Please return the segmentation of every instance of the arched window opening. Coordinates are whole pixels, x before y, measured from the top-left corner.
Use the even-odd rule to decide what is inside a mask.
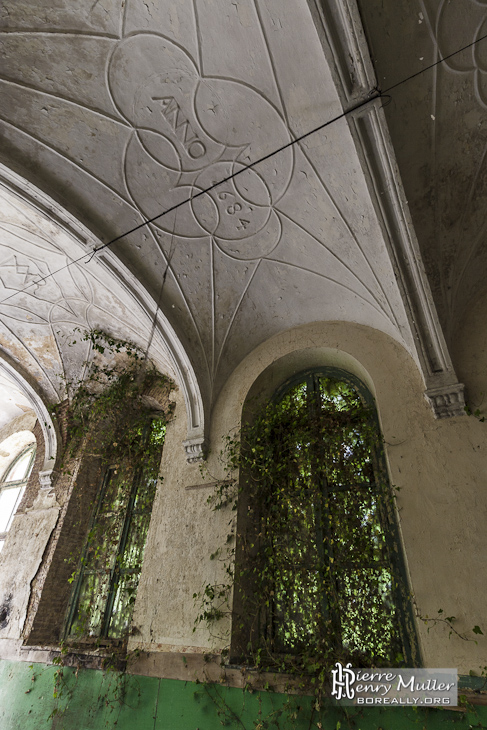
[[[153,503],[158,481],[157,475],[166,431],[166,427],[161,420],[153,420],[147,428],[139,433],[141,444],[138,448],[146,448],[147,458],[144,463],[134,464],[129,458],[110,465],[105,469],[100,490],[97,497],[89,531],[78,570],[72,576],[74,587],[68,612],[66,636],[69,640],[100,645],[106,640],[120,639],[127,635],[130,625],[138,586]]]
[[[34,462],[36,450],[36,444],[30,444],[27,448],[23,449],[19,455],[12,461],[0,481],[0,552],[3,548],[5,540],[18,507],[22,499]]]
[[[388,483],[377,419],[371,396],[360,381],[348,373],[335,369],[310,370],[285,383],[242,433],[242,475],[245,482],[237,532],[243,536],[237,549],[236,634],[233,641],[233,655],[244,653],[266,657],[265,661],[282,666],[283,656],[293,665],[295,657],[304,656],[329,665],[338,659],[352,662],[354,666],[391,666],[416,662],[412,621],[406,608],[407,592],[390,487]]]

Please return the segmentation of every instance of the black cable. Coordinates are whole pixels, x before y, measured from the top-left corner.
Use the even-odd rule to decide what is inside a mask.
[[[147,364],[148,359],[148,355],[155,333],[157,322],[157,317],[161,307],[163,291],[173,255],[175,250],[174,243],[174,230],[173,232],[169,251],[166,262],[166,266],[163,273],[156,309],[153,316],[152,321],[151,329],[144,354],[144,359]],[[174,226],[175,229],[176,222]]]
[[[439,60],[391,86],[383,91],[379,89],[380,95],[385,94],[403,84],[427,71],[444,62],[450,58],[462,52],[475,45],[481,41],[487,38],[487,34],[470,43],[445,57],[439,59]]]
[[[32,286],[37,285],[72,265],[81,261],[89,256],[87,263],[91,262],[93,256],[116,242],[150,224],[162,217],[176,210],[182,206],[209,192],[222,184],[231,180],[250,169],[298,143],[363,107],[372,101],[386,95],[392,90],[418,76],[454,56],[486,39],[486,34],[471,43],[413,74],[382,91],[379,87],[372,90],[367,98],[341,114],[307,132],[255,161],[245,165],[240,169],[207,188],[180,202],[129,230],[117,236],[106,243],[96,248],[90,253],[86,253],[62,267],[37,280],[32,282],[22,289],[14,292],[0,302],[2,304],[16,295],[24,292]],[[165,280],[168,266],[163,274]],[[389,100],[384,106],[390,104]]]
[[[166,210],[131,229],[125,233],[120,235],[96,249],[92,252],[91,256],[109,246],[124,237],[138,230],[146,225],[154,222],[165,215],[172,212],[182,206],[209,192],[220,185],[233,179],[244,172],[269,159],[303,140],[362,107],[371,101],[381,96],[379,91],[374,90],[373,96],[359,103],[350,109],[295,139],[289,142],[255,161],[243,166],[242,168],[190,197],[178,203]]]
[[[346,116],[364,106],[374,99],[380,98],[380,91],[374,90],[369,98],[359,103],[350,109],[284,145],[261,158],[244,166],[240,169],[187,199],[183,200],[144,222],[110,240],[110,241],[94,249],[91,253],[86,253],[53,272],[32,282],[22,289],[17,291],[0,301],[1,304],[16,295],[25,291],[32,286],[36,285],[88,257],[87,264],[92,260],[93,256],[123,238],[154,222],[160,218],[176,210],[182,206],[209,192],[220,185],[233,179],[241,174],[303,140]]]

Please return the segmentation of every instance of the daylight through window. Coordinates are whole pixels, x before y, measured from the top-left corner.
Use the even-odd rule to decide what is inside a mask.
[[[388,666],[412,660],[410,631],[407,626],[406,595],[392,501],[383,460],[381,441],[372,401],[360,382],[344,372],[310,371],[285,384],[272,401],[243,432],[242,450],[249,493],[245,502],[247,515],[239,514],[240,525],[247,520],[247,555],[241,558],[243,567],[237,576],[240,611],[254,617],[250,631],[252,652],[257,647],[276,662],[284,656],[309,655],[331,663],[338,658],[358,666]]]
[[[153,420],[149,428],[149,434],[140,437],[151,439],[151,451],[154,455],[154,445],[160,447],[152,459],[157,462],[156,472],[145,465],[122,463],[110,466],[106,469],[78,572],[72,576],[75,583],[68,619],[68,638],[99,642],[104,639],[117,639],[123,637],[129,629],[139,580],[154,496],[158,480],[156,476],[165,434],[165,427],[161,421]]]
[[[8,468],[0,482],[0,552],[3,547],[14,516],[23,496],[28,479],[32,470],[36,451],[36,447],[34,443],[23,450],[14,460]]]

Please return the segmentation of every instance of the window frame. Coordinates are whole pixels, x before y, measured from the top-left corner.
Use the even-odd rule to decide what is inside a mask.
[[[123,632],[118,636],[109,636],[113,621],[119,614],[113,613],[118,587],[123,576],[136,573],[132,568],[123,568],[122,559],[129,541],[131,525],[134,517],[143,513],[137,511],[136,504],[141,486],[149,481],[142,466],[134,467],[131,479],[130,492],[125,507],[123,508],[122,525],[117,546],[109,555],[113,562],[110,572],[108,592],[103,604],[99,635],[91,635],[86,632],[73,632],[73,626],[76,621],[83,579],[86,574],[101,574],[103,570],[89,569],[87,557],[91,548],[89,534],[96,529],[99,518],[104,516],[101,511],[108,488],[111,482],[111,476],[127,468],[128,462],[122,459],[115,463],[105,464],[94,500],[94,506],[88,525],[88,529],[75,573],[74,584],[68,604],[64,624],[63,639],[66,643],[91,647],[117,647],[122,645],[126,637]],[[146,530],[139,570],[137,572],[137,590],[142,568],[143,559],[147,542],[147,538],[157,486],[157,477],[149,507],[142,512],[147,515]],[[147,427],[143,439],[150,438],[151,428]],[[165,434],[159,451],[162,458]],[[128,620],[132,621],[133,605]]]
[[[415,623],[410,598],[409,584],[398,523],[382,440],[382,436],[375,401],[370,391],[360,379],[353,374],[340,368],[331,366],[308,367],[295,373],[276,388],[269,399],[269,403],[278,403],[296,386],[303,384],[315,391],[319,377],[331,378],[344,382],[352,387],[369,413],[372,425],[378,436],[377,443],[372,449],[371,454],[374,482],[369,484],[366,491],[368,495],[376,494],[385,497],[381,502],[386,503],[377,510],[379,523],[384,534],[387,558],[387,567],[394,580],[394,587],[391,591],[394,608],[395,622],[402,646],[402,653],[404,657],[404,666],[418,666],[420,662],[420,655],[415,628]],[[249,629],[250,623],[239,615],[239,591],[235,589],[233,617],[238,620],[240,628],[232,631],[231,653],[232,661],[245,664],[245,647],[252,637],[269,630],[268,618],[264,617],[258,621],[257,628]],[[249,536],[249,522],[247,515],[250,506],[245,495],[246,474],[241,475],[243,485],[239,499],[238,521],[245,524],[243,531]],[[258,531],[255,528],[263,518],[261,514],[254,517],[254,524],[250,526],[254,539]],[[237,569],[243,555],[237,543],[236,557]],[[236,533],[243,532],[239,525]],[[335,491],[348,491],[346,487]],[[253,588],[249,585],[248,589],[252,592]],[[319,550],[319,542],[317,538],[317,546]]]

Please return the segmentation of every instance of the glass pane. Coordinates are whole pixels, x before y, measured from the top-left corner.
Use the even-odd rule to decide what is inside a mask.
[[[85,565],[91,570],[110,571],[114,566],[124,522],[125,515],[123,513],[114,515],[100,515],[95,525],[88,535],[87,545],[85,557]]]
[[[357,485],[366,485],[373,484],[373,471],[370,453],[370,447],[361,437],[360,433],[348,426],[335,421],[324,426],[332,427],[331,431],[323,434],[323,444],[321,448],[323,453],[322,471],[330,489],[343,488],[350,489]]]
[[[331,493],[326,504],[329,512],[330,538],[335,562],[338,566],[356,562],[357,566],[369,566],[373,563],[383,559],[385,542],[385,536],[380,522],[377,499],[375,495],[363,491],[356,490],[352,491]]]
[[[401,650],[401,642],[397,627],[396,612],[393,601],[391,572],[387,568],[377,569],[365,569],[353,571],[341,571],[338,576],[340,615],[343,645],[351,654],[376,664],[389,661],[394,662]]]
[[[32,453],[35,447],[32,447],[18,458],[18,460],[14,463],[5,476],[4,482],[20,481],[28,476],[31,463]]]
[[[126,508],[129,500],[133,477],[133,471],[126,469],[124,470],[119,467],[108,471],[104,487],[102,502],[100,506],[100,513],[105,514],[111,514],[123,512]]]
[[[133,515],[131,521],[124,552],[120,562],[120,570],[137,570],[140,572],[146,541],[150,518],[150,514],[146,513],[141,515]]]
[[[328,411],[349,411],[359,409],[363,409],[363,405],[359,395],[352,386],[344,381],[330,377],[316,376],[319,385],[319,389],[322,405]]]
[[[301,406],[306,405],[307,401],[307,385],[305,381],[292,388],[280,402],[280,403],[285,405],[287,399],[294,409],[297,409]]]
[[[273,649],[279,652],[288,652],[295,653],[318,639],[320,634],[319,627],[322,616],[319,610],[321,602],[321,578],[317,570],[313,571],[297,571],[292,568],[280,570],[275,583],[275,598],[273,603],[271,619],[274,627]]]
[[[5,489],[0,492],[0,532],[6,532],[9,528],[17,507],[20,501],[24,487],[20,486]]]
[[[272,533],[272,562],[275,567],[272,604],[273,645],[275,650],[295,653],[319,635],[318,625],[324,596],[323,560],[318,549],[317,534],[323,545],[323,537],[320,531],[321,516],[315,507],[316,500],[320,501],[322,492],[313,490],[309,477],[310,468],[306,456],[306,446],[297,454],[298,476],[290,483],[274,489],[274,506],[280,518],[269,523]]]
[[[77,608],[70,632],[70,636],[83,636],[96,637],[100,635],[104,613],[109,591],[109,587],[110,577],[108,573],[92,573],[84,572],[81,582]]]
[[[135,574],[129,574],[120,576],[118,584],[116,587],[115,598],[109,624],[108,636],[111,638],[118,638],[129,629],[139,580],[139,571]]]
[[[141,513],[151,511],[157,485],[157,479],[145,480],[142,476],[142,480],[137,491],[134,506],[134,511]]]

